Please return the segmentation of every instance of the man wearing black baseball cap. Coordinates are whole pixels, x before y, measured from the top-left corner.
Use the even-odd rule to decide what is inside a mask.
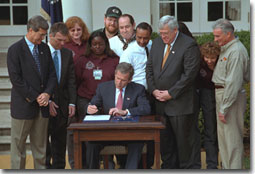
[[[101,29],[98,29],[105,33],[108,39],[109,39],[118,34],[118,18],[122,15],[122,11],[117,7],[115,6],[111,6],[113,7],[109,7],[106,12],[105,15],[104,19],[104,23],[105,27]]]

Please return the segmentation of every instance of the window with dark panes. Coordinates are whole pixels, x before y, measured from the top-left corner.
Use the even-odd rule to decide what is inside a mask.
[[[11,2],[16,3],[27,3],[27,0],[14,0]]]
[[[0,25],[25,25],[27,24],[28,16],[28,4],[27,0],[0,0]]]
[[[178,20],[186,22],[192,22],[192,0],[159,0],[159,9],[160,17],[165,16],[163,15],[168,15],[175,16],[177,19]]]
[[[13,24],[16,25],[23,25],[27,23],[28,17],[27,10],[28,12],[27,7],[28,6],[14,6],[13,9]]]
[[[208,2],[208,21],[215,21],[220,18],[223,18],[223,2]]]
[[[187,22],[191,22],[192,20],[192,3],[177,3],[177,20],[180,21]]]
[[[11,1],[9,0],[0,0],[0,4],[9,3]]]
[[[208,21],[214,21],[220,18],[224,18],[233,21],[240,21],[241,19],[241,1],[239,0],[222,0],[224,1],[214,2],[208,2]]]
[[[0,5],[0,25],[10,25],[10,7],[1,7]]]

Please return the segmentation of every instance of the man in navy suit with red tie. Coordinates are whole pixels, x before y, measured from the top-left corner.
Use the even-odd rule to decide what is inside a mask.
[[[102,109],[101,113],[106,114],[117,116],[136,115],[146,115],[150,114],[150,106],[145,94],[145,89],[142,85],[132,82],[131,82],[134,70],[131,64],[125,62],[121,62],[116,68],[115,73],[115,80],[113,81],[105,82],[100,84],[97,89],[96,94],[91,101],[91,105],[88,106],[87,111],[88,114],[94,114],[99,112],[99,108],[103,108]],[[143,146],[143,142],[124,142],[118,143],[117,144],[124,144],[128,146],[128,155],[125,166],[126,169],[136,169],[140,160]],[[91,169],[99,168],[99,156],[100,150],[106,145],[111,145],[117,142],[104,142],[100,144],[93,142],[88,142],[87,144],[86,159],[87,167]]]

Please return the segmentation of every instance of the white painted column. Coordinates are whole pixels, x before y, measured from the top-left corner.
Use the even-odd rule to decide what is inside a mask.
[[[71,17],[72,16],[77,16],[81,18],[86,24],[90,32],[93,30],[92,21],[92,0],[62,0],[63,16],[63,21],[65,22],[67,18]]]

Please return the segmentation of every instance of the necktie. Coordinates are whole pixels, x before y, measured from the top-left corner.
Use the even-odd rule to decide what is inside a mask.
[[[149,51],[147,46],[146,45],[145,49],[147,57],[148,60],[149,55]]]
[[[54,55],[53,59],[55,67],[57,78],[59,83],[59,63],[57,51],[54,51]]]
[[[122,89],[120,89],[120,90],[117,102],[116,106],[118,109],[122,109],[123,102],[122,93]]]
[[[129,43],[135,40],[136,40],[136,38],[134,34],[131,39],[127,42],[125,42],[123,37],[119,34],[117,35],[120,40],[123,44],[123,51],[127,48]]]
[[[171,47],[170,44],[169,44],[167,48],[167,50],[164,56],[162,63],[162,68],[161,66],[162,70],[168,57],[170,52]]]
[[[39,72],[40,73],[41,73],[40,68],[39,51],[38,53],[38,45],[34,45],[34,47],[32,51],[32,55],[35,61],[37,68]]]

